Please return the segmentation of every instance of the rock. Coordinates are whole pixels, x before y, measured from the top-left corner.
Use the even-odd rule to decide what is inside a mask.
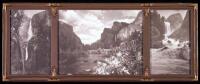
[[[108,28],[105,28],[102,34],[101,33],[101,38],[102,48],[107,48],[105,49],[112,48],[114,46],[115,38],[115,32],[112,30]]]
[[[32,37],[28,43],[28,54],[30,58],[28,59],[27,64],[31,64],[29,66],[29,68],[27,68],[27,71],[29,71],[29,73],[36,74],[49,74],[50,72],[50,67],[51,51],[51,43],[50,39],[51,37],[50,16],[49,11],[45,11],[38,13],[33,16],[31,22],[32,20],[32,31],[34,36]]]
[[[190,58],[190,48],[188,47],[183,47],[181,50],[180,54],[180,58],[182,58],[186,60],[189,60]]]
[[[137,31],[141,31],[142,30],[142,26],[131,24],[130,25],[120,30],[116,37],[117,37],[118,40],[123,41],[127,40],[131,35],[133,32]],[[133,38],[134,38],[134,37],[133,36]]]
[[[139,25],[141,26],[143,21],[143,11],[140,11],[136,17],[136,18],[132,24]]]
[[[111,29],[115,32],[117,33],[123,28],[129,25],[128,23],[123,22],[119,22],[115,21],[114,23],[113,21],[113,25]]]
[[[76,49],[80,49],[84,46],[83,45],[79,37],[74,33],[73,28],[72,26],[61,21],[59,21],[59,45],[60,47],[58,48],[64,51],[68,51],[66,50],[72,51]]]
[[[138,31],[142,32],[142,25],[143,19],[142,21],[143,16],[143,12],[141,12],[143,11],[139,12],[134,22],[130,23],[130,24],[123,22],[116,22],[118,21],[113,22],[113,24],[112,28],[105,28],[102,34],[101,35],[101,39],[98,41],[92,44],[91,47],[93,49],[104,48],[108,49],[109,48],[115,47],[120,45],[121,42],[128,40],[131,36],[132,33],[136,31]]]
[[[64,22],[60,21],[59,22],[59,74],[66,74],[68,73],[75,74],[76,72],[77,69],[78,71],[78,67],[75,67],[74,64],[77,63],[78,60],[77,59],[82,56],[84,56],[84,53],[81,52],[83,48],[83,45],[79,37],[74,33],[73,28],[72,26]]]
[[[133,32],[138,31],[142,32],[142,28],[143,18],[143,12],[141,12],[143,11],[139,12],[136,18],[133,23],[131,23],[127,26],[121,29],[117,35],[116,38],[117,36],[117,40],[124,41],[128,39],[131,35]]]
[[[173,31],[174,31],[179,28],[180,28],[181,25],[183,21],[183,19],[180,13],[176,13],[171,15],[167,18],[168,23],[169,21],[170,23],[170,27],[172,30]]]
[[[105,28],[102,34],[101,33],[101,38],[99,43],[96,44],[100,44],[98,45],[102,48],[107,48],[105,49],[111,48],[120,44],[116,44],[117,42],[117,34],[122,30],[130,24],[123,22],[114,22],[112,28]]]
[[[150,14],[151,20],[151,41],[152,45],[151,43],[151,48],[161,48],[163,46],[162,43],[163,38],[164,40],[165,26],[164,21],[164,17],[161,17],[156,10],[152,10],[154,11],[151,11],[151,16]]]
[[[190,24],[189,19],[189,11],[187,11],[186,15],[182,23],[182,24],[179,29],[178,29],[172,33],[172,34],[168,37],[173,38],[177,40],[180,40],[181,42],[184,41],[189,41],[189,33],[190,29],[189,31],[190,27],[189,22]]]
[[[91,72],[91,69],[87,69],[84,71],[88,72]]]

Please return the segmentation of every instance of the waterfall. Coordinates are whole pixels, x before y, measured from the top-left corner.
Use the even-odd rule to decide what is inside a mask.
[[[179,46],[178,45],[180,44],[179,40],[176,40],[168,37],[173,33],[173,32],[171,28],[170,27],[170,23],[168,22],[164,22],[165,24],[165,34],[164,35],[165,37],[162,41],[163,44],[169,48],[178,48]]]
[[[29,24],[28,33],[27,42],[31,39],[33,35],[32,30],[32,21],[30,19]],[[28,58],[28,42],[26,48],[26,53],[25,60],[29,59]]]
[[[26,47],[26,55],[25,60],[29,59],[28,58],[28,49],[27,51],[28,47]]]
[[[28,37],[27,41],[29,41],[32,37],[33,36],[32,29],[32,20],[30,20],[29,25],[28,33]]]
[[[164,22],[165,24],[165,29],[166,27],[165,32],[165,38],[169,38],[168,37],[172,32],[172,31],[170,27],[170,23],[168,22]]]

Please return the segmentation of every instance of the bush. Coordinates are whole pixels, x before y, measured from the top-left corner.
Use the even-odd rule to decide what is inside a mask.
[[[136,31],[132,35],[129,39],[130,40],[121,43],[119,47],[117,47],[113,48],[111,52],[109,53],[110,57],[104,59],[106,60],[102,61],[98,61],[97,63],[97,67],[96,65],[94,74],[109,75],[115,74],[120,75],[125,75],[123,74],[132,75],[137,75],[142,74],[142,50],[142,37],[141,33]]]

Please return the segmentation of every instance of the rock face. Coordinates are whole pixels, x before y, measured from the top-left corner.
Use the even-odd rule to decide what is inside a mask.
[[[179,28],[180,28],[181,25],[183,21],[183,19],[180,13],[176,13],[172,15],[170,15],[167,19],[167,21],[170,22],[170,27],[172,30],[173,31],[174,31]]]
[[[141,26],[143,21],[143,11],[139,12],[136,18],[132,24],[139,25]]]
[[[113,22],[113,24],[112,28],[105,28],[102,34],[101,33],[101,38],[100,40],[96,42],[91,45],[91,48],[95,49],[100,48],[107,48],[105,49],[111,48],[117,46],[119,46],[122,41],[124,41],[128,40],[132,33],[136,31],[138,31],[142,32],[143,12],[141,12],[143,11],[139,12],[136,18],[133,22],[129,24],[124,22]]]
[[[107,48],[105,49],[113,47],[114,44],[112,44],[116,41],[114,40],[115,36],[115,32],[112,30],[108,28],[105,28],[102,34],[101,35],[101,40],[100,40],[102,44],[102,48]]]
[[[118,34],[117,35],[117,39],[121,41],[125,41],[128,37],[130,37],[133,32],[137,31],[141,31],[142,30],[142,26],[138,25],[130,24],[130,25],[120,30]]]
[[[73,51],[73,50],[77,49],[81,49],[83,46],[81,41],[79,37],[74,33],[73,28],[72,26],[65,23],[61,21],[59,21],[59,43],[60,47],[59,48],[66,51],[67,50]]]
[[[28,54],[30,58],[27,60],[27,64],[31,64],[28,66],[27,67],[27,71],[30,71],[30,73],[37,74],[49,74],[50,72],[50,60],[51,56],[50,52],[51,46],[50,41],[51,43],[50,38],[51,34],[50,33],[51,29],[50,24],[50,15],[48,11],[44,11],[39,13],[33,16],[31,21],[32,25],[32,31],[34,36],[32,37],[28,43]]]
[[[114,32],[118,33],[121,29],[129,25],[128,23],[123,22],[119,22],[115,21],[113,24],[112,28],[111,28]]]
[[[84,53],[81,53],[83,46],[83,45],[79,37],[74,33],[73,28],[72,26],[61,21],[59,21],[59,74],[64,74],[73,73],[73,75],[76,71],[76,67],[77,68],[76,66],[75,68],[73,64],[77,62],[77,58],[81,57]]]
[[[141,31],[142,33],[142,28],[143,16],[143,12],[141,12],[143,11],[139,12],[136,18],[133,23],[131,23],[127,26],[121,29],[117,35],[117,39],[121,41],[125,41],[128,37],[130,37],[133,32],[137,31]]]
[[[101,35],[101,39],[91,45],[92,50],[93,49],[104,48],[106,49],[111,48],[117,45],[117,43],[116,45],[117,41],[116,37],[119,32],[120,31],[125,27],[126,27],[130,24],[123,22],[119,22],[115,21],[114,23],[113,21],[113,25],[112,28],[104,28],[103,33]]]
[[[23,10],[12,10],[11,13],[11,74],[49,74],[50,72],[50,57],[51,59],[50,52],[50,27],[50,15],[48,11],[46,11],[40,12],[36,14],[31,18],[27,17]]]
[[[173,32],[173,33],[168,37],[173,38],[177,40],[184,41],[189,41],[189,11],[187,11],[186,15],[183,21],[181,26],[180,27],[180,28]]]
[[[117,41],[117,36],[121,30],[128,26],[129,26],[129,24],[124,22],[113,22],[113,24],[112,28],[105,28],[102,34],[101,35],[101,41],[100,39],[102,48],[107,48],[105,49],[110,48],[111,48],[120,44],[116,44],[118,40]]]
[[[158,48],[162,47],[162,39],[164,39],[165,27],[164,21],[164,17],[161,17],[156,10],[152,10],[154,11],[151,11],[151,48]]]

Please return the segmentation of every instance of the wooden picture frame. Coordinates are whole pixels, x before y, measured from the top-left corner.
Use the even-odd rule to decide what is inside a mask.
[[[198,81],[198,50],[197,46],[198,38],[197,40],[198,20],[197,21],[198,13],[198,4],[188,3],[134,3],[3,3],[3,38],[3,81],[34,81],[32,80],[41,81]],[[83,10],[93,10],[91,9],[98,10],[100,9],[105,10],[109,9],[111,10],[128,9],[126,10],[134,9],[138,9],[143,11],[144,13],[143,19],[144,23],[143,28],[143,63],[143,75],[137,76],[130,76],[132,75],[124,76],[117,76],[109,75],[105,76],[93,75],[74,75],[70,76],[64,75],[59,75],[58,72],[58,22],[57,22],[59,17],[58,14],[58,10],[63,10],[61,9],[72,10],[76,9]],[[10,50],[10,37],[11,39],[10,30],[10,10],[13,9],[26,9],[30,10],[35,9],[35,10],[40,9],[50,10],[51,26],[51,47],[50,51],[51,59],[51,73],[47,75],[16,75],[10,74],[11,70],[10,69],[11,65],[10,61],[11,57]],[[154,75],[150,73],[150,37],[151,39],[150,30],[150,10],[153,10],[151,9],[168,10],[181,9],[185,9],[190,11],[190,46],[191,46],[190,50],[191,65],[190,63],[191,69],[191,73],[190,75],[168,74],[164,75],[160,74],[158,75]]]

